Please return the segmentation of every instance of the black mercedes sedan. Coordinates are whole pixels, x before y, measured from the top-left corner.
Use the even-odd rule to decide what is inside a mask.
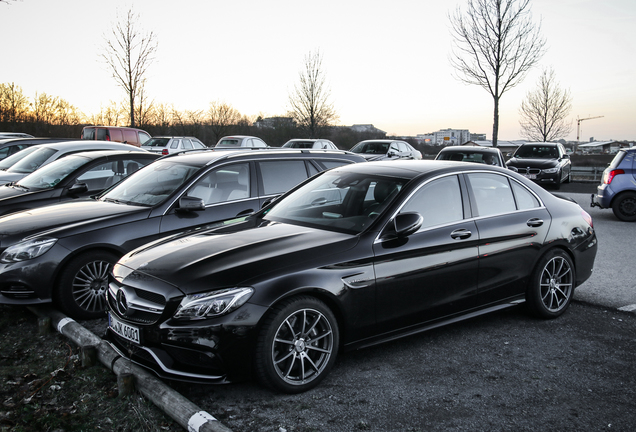
[[[63,312],[76,319],[90,319],[106,315],[105,295],[111,266],[126,252],[164,236],[256,212],[267,202],[318,172],[344,164],[364,162],[364,158],[347,152],[324,150],[265,149],[257,151],[221,151],[203,150],[165,156],[137,171],[96,197],[55,204],[0,216],[0,304],[33,305],[54,302]]]
[[[18,181],[0,186],[0,215],[82,198],[97,194],[116,183],[120,180],[157,159],[160,155],[148,152],[112,150],[113,151],[94,151],[77,153],[54,161],[37,170]]]
[[[526,143],[519,146],[506,163],[508,168],[525,176],[538,184],[551,186],[556,189],[560,188],[561,183],[569,183],[571,179],[571,162],[570,158],[562,144],[558,143],[538,142],[540,143]]]
[[[554,196],[516,173],[499,167],[448,161],[387,161],[353,165],[332,169],[300,185],[254,215],[215,228],[159,240],[127,253],[113,268],[107,296],[110,313],[107,338],[122,355],[168,379],[221,383],[245,378],[253,371],[259,382],[281,392],[298,393],[316,386],[329,372],[339,351],[360,348],[523,303],[542,318],[555,318],[566,312],[575,288],[591,276],[598,245],[590,216],[575,202]]]

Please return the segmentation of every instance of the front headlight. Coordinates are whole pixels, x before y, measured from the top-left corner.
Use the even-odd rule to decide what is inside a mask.
[[[186,296],[181,302],[174,316],[177,319],[202,319],[220,316],[234,311],[248,301],[254,291],[252,287],[242,287],[219,290],[211,292]]]
[[[557,173],[559,169],[560,168],[554,167],[556,168],[550,168],[542,170],[545,173],[550,174]]]
[[[41,239],[34,239],[21,242],[8,247],[0,256],[0,262],[5,263],[10,263],[23,261],[32,259],[40,256],[49,250],[56,243],[57,239],[53,238],[43,238]]]

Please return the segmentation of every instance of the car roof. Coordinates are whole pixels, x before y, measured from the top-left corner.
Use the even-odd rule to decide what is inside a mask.
[[[54,148],[58,150],[68,150],[83,149],[90,150],[91,147],[104,146],[108,148],[125,150],[129,148],[133,151],[144,151],[133,145],[110,141],[88,140],[77,140],[73,141],[66,141],[46,143],[35,145],[39,148]]]
[[[198,141],[198,138],[191,136],[173,136],[165,135],[161,135],[159,136],[152,136],[151,139],[154,138],[167,138],[171,139],[178,138],[197,139]]]
[[[497,153],[501,153],[500,149],[496,148],[487,147],[467,146],[454,146],[450,147],[446,147],[440,150],[440,152],[451,152],[455,151],[460,152],[480,152]]]
[[[23,138],[4,138],[0,137],[0,147],[12,144],[29,144],[33,145],[57,142],[72,141],[79,141],[81,138],[51,138],[45,137]]]
[[[95,160],[104,157],[109,157],[123,155],[133,154],[140,157],[145,158],[158,158],[162,156],[158,153],[152,152],[143,152],[131,150],[98,150],[96,151],[90,151],[78,152],[68,156],[80,156]]]
[[[353,173],[359,173],[371,175],[377,175],[410,179],[424,175],[429,176],[435,176],[451,172],[464,171],[482,171],[486,170],[501,173],[505,173],[510,174],[510,171],[498,166],[443,160],[399,160],[395,161],[376,161],[357,164],[346,165],[332,169],[333,171],[340,170],[346,170]]]
[[[178,158],[179,161],[188,164],[204,166],[222,159],[232,160],[251,159],[270,159],[290,157],[313,158],[321,158],[326,159],[330,157],[343,159],[361,162],[365,161],[363,157],[357,154],[342,150],[318,149],[269,148],[256,149],[258,150],[215,151],[212,149],[194,150],[170,154],[162,157],[162,160]]]

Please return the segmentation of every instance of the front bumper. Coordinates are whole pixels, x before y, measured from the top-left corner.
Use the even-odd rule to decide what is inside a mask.
[[[268,308],[247,303],[237,310],[225,316],[213,319],[189,321],[179,321],[170,319],[152,324],[146,324],[128,321],[111,309],[110,313],[118,320],[139,330],[140,343],[131,342],[117,334],[109,327],[105,339],[124,357],[141,366],[151,370],[159,377],[179,381],[216,384],[245,380],[251,376],[253,352],[256,341],[256,325]]]

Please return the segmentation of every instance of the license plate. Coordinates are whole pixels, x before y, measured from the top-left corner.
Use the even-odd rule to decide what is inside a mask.
[[[533,179],[532,180],[536,179],[536,174],[524,174],[525,177],[529,179]]]
[[[109,328],[115,333],[121,337],[135,343],[140,344],[140,329],[136,327],[126,324],[120,321],[109,313],[108,315],[109,319]]]

